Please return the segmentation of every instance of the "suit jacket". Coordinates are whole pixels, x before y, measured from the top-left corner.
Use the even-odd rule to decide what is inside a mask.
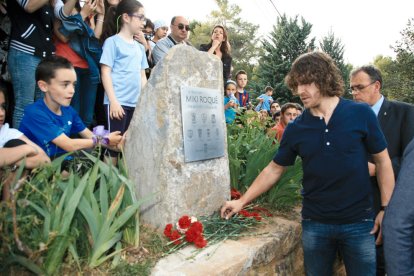
[[[414,137],[414,106],[410,104],[396,101],[390,101],[385,98],[383,103],[379,111],[378,116],[379,123],[388,144],[387,148],[391,159],[395,178],[397,178],[400,169],[401,161],[404,151],[407,146]],[[381,205],[379,188],[375,177],[371,178],[373,184],[374,194],[374,209],[377,214]]]
[[[401,159],[405,149],[410,142],[414,137],[414,105],[396,101],[390,101],[385,98],[378,114],[378,119],[382,130],[385,136],[388,146],[388,150],[393,166],[395,177],[397,177],[400,169]]]
[[[396,275],[414,275],[414,204],[412,204],[414,196],[414,187],[413,183],[414,173],[414,139],[408,146],[404,154],[404,158],[402,162],[401,171],[398,178],[395,189],[384,216],[383,224],[384,246],[384,251],[387,262],[386,261],[387,275],[391,276]]]

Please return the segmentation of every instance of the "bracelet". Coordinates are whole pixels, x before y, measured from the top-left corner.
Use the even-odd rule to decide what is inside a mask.
[[[385,211],[386,210],[388,206],[387,205],[383,205],[380,207],[380,211]]]
[[[93,134],[92,138],[94,142],[94,145],[99,144],[101,144],[107,146],[109,145],[109,131],[107,130],[105,130],[103,125],[100,125],[93,128]]]
[[[96,21],[98,22],[102,22],[103,24],[104,20],[102,19],[97,18]]]
[[[92,135],[93,146],[95,147],[98,143],[98,138],[94,135],[93,137]]]

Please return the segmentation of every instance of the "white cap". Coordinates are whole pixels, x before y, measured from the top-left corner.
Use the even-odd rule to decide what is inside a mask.
[[[168,25],[164,22],[166,21],[160,20],[156,20],[154,23],[154,31],[158,31],[156,30],[159,29],[161,27],[168,27]]]

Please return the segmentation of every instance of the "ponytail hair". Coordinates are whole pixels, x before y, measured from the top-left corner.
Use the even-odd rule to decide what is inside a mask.
[[[122,17],[123,14],[132,14],[137,11],[141,8],[143,8],[143,6],[139,1],[135,0],[121,0],[117,6],[109,7],[106,13],[101,37],[100,38],[102,45],[107,38],[116,34],[121,30],[123,24]]]

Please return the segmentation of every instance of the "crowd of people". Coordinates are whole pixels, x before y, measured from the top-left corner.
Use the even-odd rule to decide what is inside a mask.
[[[280,103],[274,100],[275,89],[267,85],[259,97],[251,99],[246,87],[249,79],[246,71],[240,70],[232,77],[231,45],[225,26],[217,25],[212,29],[210,42],[201,45],[199,50],[215,55],[222,60],[224,89],[224,114],[227,125],[234,123],[241,109],[249,109],[270,118],[274,137],[280,144],[274,158],[240,199],[226,202],[222,209],[222,216],[228,218],[275,184],[288,166],[293,165],[298,155],[303,161],[303,179],[302,240],[306,275],[332,275],[333,263],[339,252],[349,275],[414,275],[414,209],[409,202],[413,193],[412,178],[414,123],[414,109],[412,105],[388,100],[381,94],[382,82],[381,72],[372,65],[356,68],[350,75],[350,91],[355,101],[343,99],[344,85],[339,69],[328,55],[320,52],[307,53],[297,58],[284,81],[293,93],[299,96],[303,106],[296,103]],[[23,164],[28,169],[38,167],[61,155],[101,145],[107,149],[110,162],[116,164],[141,91],[151,73],[151,69],[177,44],[192,46],[188,39],[190,28],[188,19],[183,16],[173,16],[169,25],[162,20],[151,21],[145,17],[144,5],[135,0],[54,0],[6,0],[10,27],[7,62],[11,85],[7,88],[3,74],[0,86],[0,167],[8,166],[13,171]],[[7,201],[8,187],[4,185],[3,198]],[[6,122],[6,114],[12,117],[12,125]],[[11,86],[15,100],[9,98]],[[101,122],[107,127],[95,126]],[[10,115],[11,102],[14,112]],[[66,157],[69,163],[73,156]]]

